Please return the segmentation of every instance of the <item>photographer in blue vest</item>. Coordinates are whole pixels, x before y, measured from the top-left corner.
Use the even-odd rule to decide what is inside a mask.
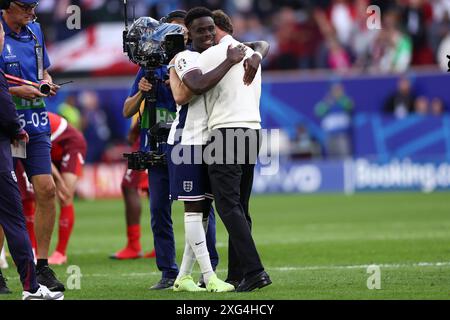
[[[40,92],[37,88],[27,85],[14,85],[9,88],[18,114],[21,127],[29,134],[30,140],[26,147],[26,159],[21,159],[27,174],[35,190],[37,205],[35,224],[35,230],[37,241],[37,279],[39,283],[46,286],[52,291],[64,291],[64,286],[56,277],[54,273],[48,266],[48,254],[50,242],[55,222],[56,209],[55,204],[56,197],[54,181],[51,174],[51,157],[50,126],[44,99],[47,95]],[[35,10],[39,2],[35,0],[22,0],[20,1],[12,1],[8,9],[3,10],[0,18],[5,34],[5,42],[4,49],[0,58],[0,67],[7,74],[37,83],[48,83],[51,89],[49,95],[54,97],[60,87],[52,83],[52,79],[47,70],[50,65],[42,31],[39,24],[35,22],[37,18]]]
[[[64,300],[64,295],[60,292],[50,292],[47,287],[38,284],[36,274],[31,244],[26,227],[24,215],[22,209],[20,194],[17,183],[17,178],[13,170],[13,164],[11,148],[10,144],[19,145],[19,140],[26,144],[29,140],[29,137],[25,130],[20,128],[19,118],[12,101],[8,86],[3,70],[0,69],[0,184],[0,249],[3,245],[3,232],[6,236],[11,254],[16,265],[23,288],[22,300]],[[7,294],[11,293],[0,270],[0,294]],[[0,23],[0,52],[2,51],[4,42],[4,33],[2,25]]]

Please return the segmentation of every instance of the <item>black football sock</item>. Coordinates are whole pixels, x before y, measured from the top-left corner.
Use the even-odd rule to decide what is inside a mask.
[[[47,266],[48,266],[48,259],[38,259],[37,262],[36,268],[39,270]]]

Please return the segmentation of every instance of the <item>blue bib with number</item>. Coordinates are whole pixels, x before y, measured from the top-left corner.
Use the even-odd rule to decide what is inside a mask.
[[[21,127],[26,130],[29,135],[35,135],[43,133],[51,133],[50,125],[46,108],[44,103],[42,99],[35,99],[31,101],[30,100],[22,99],[17,97],[13,97],[13,100],[16,106],[16,109],[19,116],[19,120]]]

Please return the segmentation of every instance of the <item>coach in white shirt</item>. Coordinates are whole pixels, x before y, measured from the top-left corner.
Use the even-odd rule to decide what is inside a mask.
[[[229,233],[229,263],[228,282],[240,282],[237,291],[250,291],[270,285],[271,281],[262,264],[251,234],[251,220],[248,210],[253,181],[254,168],[260,145],[261,118],[259,109],[261,93],[261,68],[257,68],[255,78],[251,83],[245,79],[245,64],[251,60],[246,60],[231,68],[219,83],[204,95],[208,117],[208,128],[211,132],[211,146],[223,143],[223,154],[216,153],[209,163],[208,170],[217,210]],[[230,45],[235,46],[241,44],[231,36],[233,28],[230,19],[221,11],[217,11],[213,13],[216,26],[216,40],[218,44],[203,52],[198,59],[198,65],[205,74],[222,63],[226,57],[227,49]],[[255,52],[250,48],[246,53],[248,58],[252,57]]]

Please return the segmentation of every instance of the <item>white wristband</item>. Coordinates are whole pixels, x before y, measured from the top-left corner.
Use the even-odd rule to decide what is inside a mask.
[[[255,51],[254,54],[258,55],[261,59],[262,61],[263,59],[263,57],[261,53]]]

